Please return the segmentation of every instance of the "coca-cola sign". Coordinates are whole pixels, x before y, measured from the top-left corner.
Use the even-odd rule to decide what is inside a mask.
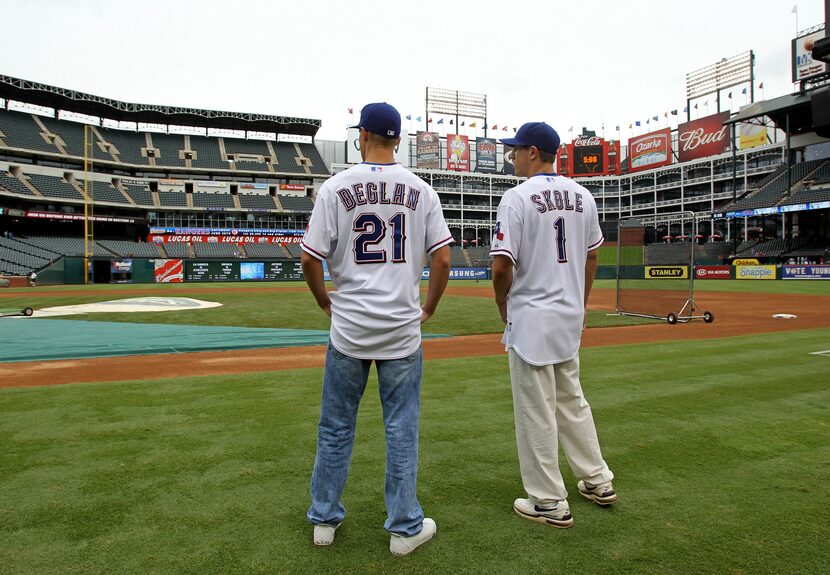
[[[653,168],[671,163],[672,159],[671,150],[671,132],[669,128],[665,129],[629,139],[628,146],[629,167],[631,172]]]
[[[699,158],[729,152],[730,146],[729,129],[722,124],[729,119],[730,113],[727,111],[678,125],[678,158],[680,162],[692,160]]]
[[[573,144],[575,147],[590,146],[597,146],[602,145],[602,139],[598,137],[595,136],[591,137],[579,137],[574,140]]]

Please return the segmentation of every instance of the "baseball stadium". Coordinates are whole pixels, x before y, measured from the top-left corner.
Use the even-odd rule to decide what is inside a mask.
[[[437,190],[452,237],[450,282],[436,314],[422,326],[424,358],[420,438],[419,497],[439,526],[434,542],[409,558],[390,558],[383,523],[384,428],[374,369],[358,420],[357,437],[344,501],[351,513],[330,550],[313,546],[306,514],[329,324],[303,281],[300,244],[321,184],[361,160],[352,129],[344,141],[318,140],[319,119],[132,103],[0,74],[0,571],[10,574],[93,573],[492,573],[525,572],[676,574],[826,573],[830,565],[830,499],[824,485],[830,466],[830,79],[824,24],[800,31],[793,43],[795,93],[767,100],[756,98],[755,55],[749,51],[688,73],[685,108],[666,112],[665,126],[622,140],[585,128],[557,153],[557,171],[578,181],[595,197],[604,238],[581,347],[582,379],[621,501],[608,509],[571,497],[575,529],[549,530],[516,517],[509,505],[520,489],[507,358],[491,280],[490,243],[501,195],[519,183],[482,94],[427,87],[425,116],[457,126],[476,122],[484,127],[483,138],[425,130],[403,133],[396,159]],[[749,101],[736,112],[719,106],[735,92]],[[715,96],[718,110],[704,115],[698,103]],[[805,38],[817,39],[809,63],[804,55]],[[426,259],[421,290],[424,297],[430,270]],[[575,490],[576,478],[564,468],[565,482]]]

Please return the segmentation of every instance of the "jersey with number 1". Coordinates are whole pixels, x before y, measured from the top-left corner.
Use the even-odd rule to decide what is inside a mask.
[[[509,257],[514,265],[513,282],[508,294],[508,321],[502,341],[527,362],[534,365],[546,365],[564,362],[576,356],[580,344],[584,311],[585,266],[588,252],[599,247],[603,241],[595,201],[588,190],[566,177],[542,173],[529,178],[521,184],[505,192],[499,205],[490,254]]]
[[[399,164],[361,163],[333,176],[321,186],[301,247],[309,255],[326,261],[336,291],[330,293],[332,316],[330,338],[332,345],[343,354],[362,359],[397,359],[409,356],[417,350],[421,343],[419,284],[422,275],[424,253],[429,254],[453,241],[443,215],[438,195],[432,187]]]

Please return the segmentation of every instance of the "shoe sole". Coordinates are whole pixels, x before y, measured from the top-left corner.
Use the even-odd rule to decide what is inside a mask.
[[[411,554],[426,543],[430,541],[434,537],[435,533],[434,531],[428,538],[420,542],[414,547],[410,549],[405,552],[397,552],[390,549],[391,553],[395,556],[405,556]]]
[[[604,497],[597,496],[591,493],[587,493],[579,490],[580,495],[587,499],[592,501],[598,505],[604,507],[609,506],[617,501],[618,498],[616,494],[610,496]]]
[[[574,522],[572,518],[560,520],[538,515],[531,515],[524,512],[514,506],[514,510],[520,517],[539,523],[558,528],[569,528],[573,526]]]

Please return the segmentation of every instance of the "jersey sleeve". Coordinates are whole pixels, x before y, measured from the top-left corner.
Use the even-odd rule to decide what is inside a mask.
[[[600,227],[597,208],[595,202],[591,201],[592,209],[591,220],[587,244],[587,251],[592,251],[598,248],[605,241]]]
[[[301,244],[301,250],[320,260],[326,259],[333,250],[337,231],[336,213],[334,211],[336,207],[326,187],[322,187],[319,192]]]
[[[429,210],[426,215],[425,245],[427,254],[431,254],[438,249],[454,241],[445,220],[438,195],[431,187],[428,191],[430,202]]]
[[[517,262],[517,254],[520,252],[522,232],[522,220],[517,210],[511,205],[506,197],[503,197],[499,205],[497,212],[497,219],[492,238],[491,245],[490,256],[495,256],[500,255],[509,257],[515,266]]]

